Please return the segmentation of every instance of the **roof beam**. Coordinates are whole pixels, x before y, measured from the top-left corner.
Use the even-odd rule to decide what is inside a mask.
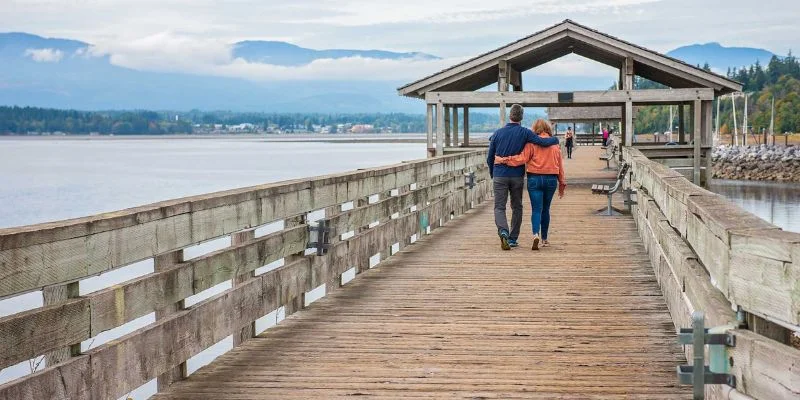
[[[659,56],[651,53],[631,44],[618,40],[613,40],[606,36],[579,26],[574,25],[570,27],[568,35],[576,40],[581,41],[601,49],[606,52],[615,53],[623,57],[632,57],[634,61],[642,63],[661,70],[669,70],[670,73],[677,75],[686,80],[704,86],[713,87],[718,90],[731,85],[730,81],[711,73],[703,73],[702,77],[697,69],[663,56]]]
[[[526,106],[537,106],[542,107],[553,106],[566,107],[600,105],[623,105],[628,102],[638,105],[674,104],[698,100],[714,100],[714,89],[706,88],[692,88],[690,89],[662,89],[628,90],[584,91],[569,92],[572,96],[572,102],[559,102],[559,94],[565,92],[541,91],[519,92],[428,92],[425,97],[427,104],[468,105],[483,107],[492,107],[504,104],[512,104],[517,103]]]
[[[419,96],[475,74],[476,72],[495,67],[500,59],[506,60],[513,59],[515,54],[522,54],[535,51],[551,43],[566,38],[566,26],[562,25],[529,37],[514,43],[508,47],[501,48],[472,59],[466,62],[398,89],[400,95],[410,95],[415,94]]]

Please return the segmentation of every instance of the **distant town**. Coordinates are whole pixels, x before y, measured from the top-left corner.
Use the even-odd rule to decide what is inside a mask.
[[[238,134],[243,133],[266,134],[282,134],[303,133],[326,134],[348,133],[359,134],[375,133],[386,134],[397,133],[393,127],[377,127],[371,124],[345,123],[327,125],[313,124],[308,126],[301,124],[296,124],[287,126],[283,126],[268,123],[264,124],[244,123],[232,125],[218,124],[193,124],[193,133],[198,134]]]

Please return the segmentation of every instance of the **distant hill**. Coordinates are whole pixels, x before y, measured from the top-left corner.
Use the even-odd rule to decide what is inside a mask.
[[[26,33],[0,33],[0,105],[15,105],[88,110],[129,109],[173,110],[226,110],[248,112],[319,112],[353,113],[396,112],[421,113],[425,110],[421,102],[397,96],[395,88],[408,82],[402,81],[360,80],[339,80],[259,81],[184,73],[142,71],[113,65],[108,57],[83,57],[89,43],[61,38],[46,38]],[[394,52],[379,50],[326,49],[319,50],[304,48],[290,43],[273,41],[242,41],[231,45],[233,56],[254,63],[262,63],[288,67],[302,66],[320,59],[359,57],[370,59],[400,59],[433,60],[437,56],[416,52]],[[683,46],[667,54],[694,65],[708,62],[719,72],[735,66],[750,65],[757,60],[766,65],[773,53],[762,49],[724,47],[716,43]],[[564,76],[539,77],[525,86],[530,90],[571,90],[608,88],[608,78]]]
[[[112,65],[108,57],[83,57],[82,53],[90,44],[85,42],[55,38],[46,38],[25,33],[0,33],[0,101],[0,105],[13,105],[90,110],[124,109],[186,110],[190,109],[285,112],[339,112],[346,113],[398,111],[419,113],[419,103],[397,96],[395,88],[405,82],[395,81],[343,81],[331,80],[255,82],[243,79],[189,74],[143,71]],[[324,58],[360,57],[378,59],[437,59],[436,56],[417,52],[405,53],[376,50],[352,50],[346,49],[312,50],[284,42],[244,41],[233,44],[233,55],[251,62],[260,62],[283,66],[299,66]]]
[[[717,71],[725,71],[730,67],[735,67],[748,66],[754,64],[757,60],[762,65],[766,65],[774,54],[767,50],[757,48],[737,47],[727,47],[715,42],[703,44],[696,44],[680,47],[667,53],[667,55],[676,58],[693,65],[703,65],[707,62],[711,67]]]
[[[234,57],[242,58],[250,62],[256,62],[276,65],[293,66],[304,65],[318,59],[335,59],[351,57],[358,57],[378,59],[404,59],[408,58],[419,59],[439,59],[435,56],[417,52],[401,53],[378,50],[356,50],[340,49],[318,50],[305,48],[289,43],[277,41],[242,41],[234,44]]]

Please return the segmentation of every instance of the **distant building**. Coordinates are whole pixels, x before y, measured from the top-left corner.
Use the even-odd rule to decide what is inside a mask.
[[[374,126],[370,124],[357,124],[352,126],[350,130],[351,133],[373,133],[374,131]]]

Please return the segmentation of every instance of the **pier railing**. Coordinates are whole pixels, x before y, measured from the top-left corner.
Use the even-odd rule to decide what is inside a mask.
[[[283,306],[287,315],[305,306],[304,294],[324,284],[327,290],[341,285],[341,274],[352,269],[357,274],[370,268],[370,258],[379,254],[383,260],[395,249],[404,247],[485,199],[490,188],[483,150],[345,173],[283,182],[168,201],[80,219],[0,230],[0,299],[42,289],[46,306],[0,318],[0,369],[46,354],[47,368],[0,386],[0,399],[82,398],[115,399],[158,377],[159,388],[185,376],[185,361],[232,334],[235,345],[254,335],[254,321]],[[79,297],[80,280],[147,259],[154,259],[155,272]],[[155,311],[157,322],[82,353],[79,343]],[[183,250],[192,245],[230,236],[230,247],[184,261]],[[183,300],[227,281],[233,281],[232,288],[185,308]],[[256,238],[256,228],[284,221],[276,232]],[[256,276],[256,269],[283,259],[284,265]],[[321,215],[317,222],[308,217],[314,214]]]
[[[729,349],[722,373],[730,373],[736,377],[737,391],[759,399],[791,399],[800,397],[800,352],[792,342],[798,339],[793,337],[800,329],[800,234],[783,231],[734,205],[723,197],[694,185],[680,173],[646,157],[637,149],[628,147],[623,150],[624,159],[631,164],[631,184],[638,189],[638,200],[633,212],[642,239],[646,247],[676,328],[687,328],[692,325],[691,314],[697,310],[704,312],[710,325],[727,326],[736,338],[736,346]],[[729,398],[719,391],[714,398]],[[710,386],[714,391],[721,390],[719,386]]]

